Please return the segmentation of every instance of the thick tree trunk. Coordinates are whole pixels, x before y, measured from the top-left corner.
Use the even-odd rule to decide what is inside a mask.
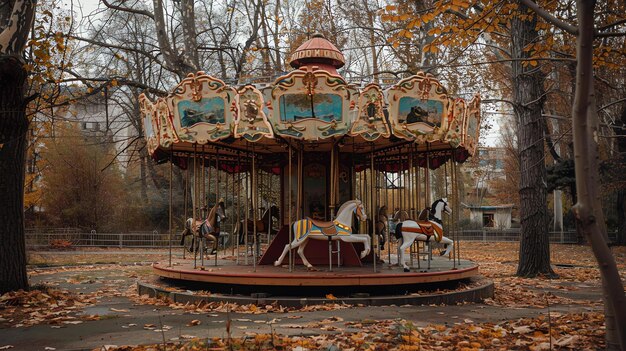
[[[23,201],[25,166],[25,154],[27,142],[28,120],[25,115],[24,92],[27,75],[22,61],[14,56],[0,56],[0,192],[2,199],[0,206],[0,294],[10,291],[28,288],[28,280],[26,272],[26,254],[24,232],[24,205]]]
[[[595,100],[593,62],[594,18],[595,1],[577,0],[578,24],[576,86],[572,123],[574,149],[576,181],[578,200],[574,208],[574,212],[579,223],[590,243],[600,270],[605,301],[606,339],[608,350],[626,350],[626,298],[620,275],[614,258],[608,244],[604,215],[602,209],[600,196],[599,165],[598,145],[594,138],[597,131],[598,118]]]
[[[626,188],[620,187],[618,191],[616,202],[616,208],[618,213],[617,226],[617,237],[616,244],[621,245],[626,245]],[[621,174],[626,164],[626,133],[623,128],[626,128],[626,107],[622,111],[620,119],[621,123],[615,125],[613,129],[617,137],[616,144],[618,153],[617,157],[617,161],[622,165],[618,171]]]
[[[517,275],[527,277],[533,277],[539,275],[555,276],[550,265],[550,258],[548,230],[547,187],[546,171],[544,159],[545,155],[544,144],[544,123],[542,119],[542,109],[545,98],[543,83],[545,76],[538,67],[533,66],[528,62],[515,61],[512,65],[513,71],[513,83],[515,110],[519,120],[518,139],[520,158],[520,209],[521,237]],[[538,34],[535,28],[536,24],[536,17],[532,16],[528,20],[523,20],[518,16],[512,20],[511,29],[512,44],[511,51],[513,59],[529,59],[529,52],[524,49],[530,44],[537,40]],[[520,3],[520,11],[523,15],[527,8]]]
[[[618,224],[617,233],[616,244],[621,245],[626,245],[626,189],[619,189],[617,196],[617,203],[616,205],[618,213]]]

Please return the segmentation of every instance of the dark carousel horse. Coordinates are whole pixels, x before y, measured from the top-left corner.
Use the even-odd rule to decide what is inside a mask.
[[[387,233],[388,229],[388,221],[387,208],[385,204],[379,208],[377,215],[375,219],[375,226],[374,224],[375,233],[378,237],[379,241],[380,249],[384,251],[384,246],[386,242]]]
[[[276,205],[272,205],[269,209],[265,210],[261,218],[256,220],[256,225],[257,241],[258,243],[258,235],[261,233],[266,233],[269,235],[273,233],[277,233],[276,229],[272,228],[271,223],[272,223],[271,219],[274,218],[278,222],[280,222],[280,210]],[[235,235],[239,234],[239,244],[242,245],[245,243],[245,239],[244,220],[242,220],[236,227],[234,231]],[[247,231],[248,235],[253,235],[255,227],[255,221],[251,219],[247,219]]]
[[[199,248],[200,239],[207,239],[213,243],[213,248],[211,254],[217,253],[218,244],[218,240],[220,233],[220,222],[226,218],[224,200],[220,199],[210,211],[204,221],[196,221],[192,218],[187,219],[184,230],[181,234],[181,246],[184,245],[185,236],[192,235],[192,240],[188,250],[190,252],[197,252]]]

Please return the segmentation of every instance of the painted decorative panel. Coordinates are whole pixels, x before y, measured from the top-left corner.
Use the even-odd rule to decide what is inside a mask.
[[[149,100],[145,94],[141,94],[139,97],[139,103],[142,120],[144,131],[144,136],[148,150],[150,154],[154,153],[159,144],[158,135],[157,131],[159,130],[158,123],[155,113],[155,105]]]
[[[467,105],[465,126],[464,145],[470,155],[474,155],[478,143],[480,124],[481,115],[480,114],[480,103],[481,99],[479,95],[475,95],[470,101]]]
[[[390,137],[390,131],[384,115],[383,106],[384,108],[384,97],[382,91],[378,85],[372,84],[368,84],[361,92],[358,99],[358,109],[359,107],[358,118],[354,122],[350,131],[350,136],[360,136],[369,141],[373,141],[382,136],[386,138]]]
[[[449,143],[452,148],[456,148],[462,143],[464,123],[465,122],[466,104],[464,99],[460,98],[456,98],[454,99],[450,98],[452,107],[450,110],[448,122],[449,124],[448,130],[444,141]]]
[[[387,93],[389,102],[389,119],[392,127],[393,135],[420,143],[443,140],[447,132],[450,103],[446,90],[432,75],[420,72],[416,75],[402,80],[397,84],[390,88]]]
[[[172,95],[168,99],[169,108],[172,112],[174,126],[181,141],[196,142],[202,144],[223,139],[231,136],[231,127],[238,113],[236,98],[236,92],[233,88],[226,86],[224,82],[220,80],[207,75],[203,72],[198,72],[197,75],[190,74],[178,84]]]
[[[173,143],[178,143],[180,140],[177,134],[172,120],[172,116],[168,107],[166,100],[160,97],[155,103],[155,115],[158,122],[159,134],[159,145],[165,148],[169,148]]]
[[[274,133],[265,113],[266,109],[263,96],[258,89],[251,85],[247,85],[238,90],[237,101],[237,105],[240,112],[234,122],[234,134],[235,138],[244,138],[251,142],[259,141],[262,137],[273,138]]]
[[[356,106],[358,95],[357,90],[350,86],[340,77],[321,70],[296,70],[277,79],[270,93],[269,99],[271,103],[268,107],[270,121],[276,134],[287,137],[306,140],[317,140],[340,136],[345,134],[349,131],[354,116],[357,112]]]

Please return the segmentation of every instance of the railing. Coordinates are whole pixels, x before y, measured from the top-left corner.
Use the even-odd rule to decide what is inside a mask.
[[[61,247],[65,246],[84,247],[169,247],[168,233],[160,233],[156,231],[148,232],[112,233],[99,233],[95,231],[87,232],[71,232],[61,233],[39,232],[34,230],[32,231],[27,231],[25,236],[26,246],[30,248],[47,247]],[[172,245],[178,246],[179,242],[179,235],[172,236]]]
[[[164,248],[169,247],[169,233],[159,233],[158,231],[144,232],[114,233],[100,233],[93,230],[89,232],[74,229],[54,230],[45,229],[41,230],[33,229],[27,229],[25,232],[25,243],[28,248],[44,248],[55,247],[59,248],[68,247],[88,247],[149,248]],[[180,247],[180,232],[178,229],[172,236],[172,247]],[[222,246],[228,243],[229,235],[227,232],[222,232],[220,239],[220,245]]]
[[[112,233],[101,233],[94,231],[87,232],[77,229],[69,228],[55,230],[34,228],[26,230],[25,235],[26,246],[33,249],[55,247],[61,248],[66,247],[100,247],[137,248],[164,248],[169,247],[169,233],[160,233],[156,231],[146,232]],[[479,229],[477,230],[463,230],[456,233],[452,232],[443,233],[448,237],[468,241],[498,242],[505,241],[520,241],[520,229],[499,230]],[[577,231],[564,231],[562,232],[548,232],[551,243],[577,243]],[[229,233],[223,231],[220,237],[220,247],[228,246],[231,242]],[[180,247],[180,230],[175,230],[172,239],[172,247]],[[609,240],[616,241],[616,232],[609,232]]]
[[[458,232],[456,239],[468,241],[498,242],[507,241],[519,241],[521,231],[518,227],[514,229],[486,229],[466,230],[462,230]],[[578,242],[577,232],[574,230],[566,230],[557,232],[553,231],[548,232],[550,243],[556,243],[572,244]],[[616,241],[617,237],[617,232],[613,231],[609,231],[608,236],[610,241]],[[457,233],[446,233],[445,236],[453,236]]]

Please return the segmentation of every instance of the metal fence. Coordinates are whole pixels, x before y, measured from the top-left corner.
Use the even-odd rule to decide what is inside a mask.
[[[468,241],[498,242],[509,241],[519,241],[521,232],[519,228],[513,229],[486,229],[464,230],[454,233],[449,233],[445,236],[449,235],[454,236],[456,233],[458,239]],[[550,242],[555,243],[572,244],[578,242],[577,232],[574,230],[564,230],[566,231],[553,232],[555,231],[548,232]],[[613,231],[608,233],[609,241],[616,241],[617,237],[617,233]]]
[[[127,248],[131,247],[142,248],[162,248],[169,247],[169,233],[160,233],[156,231],[120,233],[100,233],[93,230],[89,232],[74,228],[33,228],[25,230],[26,247],[34,249],[38,248],[89,247],[110,247]],[[519,228],[506,230],[490,230],[486,229],[470,230],[463,230],[456,233],[449,232],[444,235],[466,241],[500,242],[505,241],[520,241],[520,232]],[[575,231],[565,231],[563,232],[549,232],[550,242],[555,243],[577,243],[577,235]],[[172,246],[180,248],[180,240],[179,231],[175,231],[172,237]],[[220,246],[226,246],[230,238],[228,232],[222,232],[220,239]],[[609,232],[609,240],[616,241],[616,232]]]
[[[81,247],[169,247],[168,233],[160,233],[156,231],[148,232],[108,233],[99,233],[95,231],[87,232],[77,231],[55,232],[43,232],[35,230],[28,230],[25,236],[26,246],[30,248],[47,247],[64,247],[68,246]],[[177,246],[178,242],[174,242],[176,238],[174,235],[172,244]]]

